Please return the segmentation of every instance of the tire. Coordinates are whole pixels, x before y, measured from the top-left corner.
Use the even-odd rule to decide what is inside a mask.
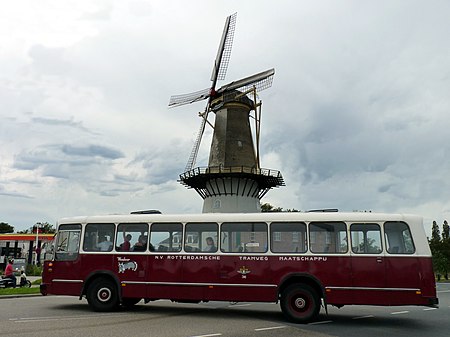
[[[104,312],[116,310],[119,304],[119,300],[118,291],[116,285],[110,280],[103,278],[98,278],[93,281],[89,286],[87,290],[87,301],[94,311]]]
[[[308,285],[302,284],[294,284],[289,286],[282,292],[281,297],[280,306],[283,313],[289,321],[296,323],[306,323],[316,319],[320,310],[320,300],[316,291]]]
[[[122,298],[122,306],[129,309],[130,308],[131,308],[139,302],[140,302],[141,298]]]

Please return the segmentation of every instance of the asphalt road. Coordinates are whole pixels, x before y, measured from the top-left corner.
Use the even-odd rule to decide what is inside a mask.
[[[241,336],[263,337],[270,336],[309,336],[313,337],[326,336],[350,336],[378,337],[385,334],[390,337],[405,336],[428,336],[437,337],[450,335],[450,284],[440,284],[437,289],[440,302],[440,309],[418,307],[384,307],[350,306],[339,309],[331,307],[327,316],[322,309],[319,321],[305,325],[292,324],[285,321],[277,304],[243,303],[233,304],[222,302],[214,302],[203,304],[180,304],[167,301],[159,301],[146,304],[140,303],[133,310],[110,313],[96,313],[91,311],[85,300],[79,301],[76,297],[54,296],[40,297],[0,298],[0,336],[41,336],[45,337],[128,336],[188,337]]]

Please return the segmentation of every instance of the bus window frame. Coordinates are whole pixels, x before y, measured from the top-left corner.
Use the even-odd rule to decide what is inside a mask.
[[[83,242],[82,246],[83,252],[89,252],[87,253],[96,252],[102,252],[104,253],[113,251],[115,239],[116,229],[116,223],[87,223],[84,225]],[[86,238],[87,233],[93,233],[96,231],[89,231],[89,226],[101,226],[97,230],[97,235],[93,235],[96,242],[94,246],[92,243],[88,246]],[[103,250],[98,246],[100,242],[98,242],[101,236],[105,236],[106,235],[110,235],[110,246],[108,250]],[[104,231],[100,232],[99,229],[104,226],[110,227],[110,231]],[[104,234],[108,232],[110,234]],[[100,236],[99,233],[103,233]],[[94,238],[90,238],[91,241]]]
[[[62,224],[58,226],[58,234],[56,239],[55,250],[55,261],[74,261],[78,259],[79,253],[82,237],[82,231],[83,227],[81,223],[72,224]],[[73,239],[70,234],[78,234],[77,242],[73,250],[69,250],[70,244]],[[67,250],[60,250],[60,248],[64,243],[60,243],[60,238],[62,239],[64,233],[68,233],[67,237],[64,239],[68,241],[64,244]]]
[[[350,243],[351,241],[350,248],[352,253],[355,254],[362,255],[379,254],[383,254],[385,245],[383,243],[383,234],[382,227],[380,223],[374,222],[356,222],[350,224],[349,228],[350,234]],[[379,235],[379,245],[380,243],[379,251],[373,252],[369,251],[367,246],[368,238],[367,234],[370,230],[370,227],[377,227]],[[355,227],[360,227],[364,229],[362,232],[364,233],[363,237],[364,241],[364,251],[355,251],[353,243],[354,241],[353,233],[357,231],[352,229]]]
[[[413,236],[409,224],[403,221],[386,221],[383,225],[385,243],[386,251],[389,254],[394,255],[398,254],[403,255],[412,255],[416,253],[416,248]],[[402,231],[400,233],[402,239],[401,243],[403,247],[397,246],[393,246],[391,245],[389,232],[395,232],[392,230],[386,227],[395,224],[400,224],[405,226],[405,229]],[[410,241],[411,239],[412,251],[408,251],[406,245],[404,234],[405,230],[408,232]],[[398,251],[394,249],[394,248],[398,248]]]
[[[218,251],[219,225],[214,222],[187,222],[184,227],[184,232],[183,249],[185,252],[198,254],[199,253],[215,253]],[[192,245],[193,243],[187,242],[189,238],[189,233],[196,233],[201,235],[197,235],[198,245],[198,250]],[[203,241],[210,237],[214,240],[215,250],[212,251],[204,250],[204,247],[206,247],[206,241]],[[216,231],[206,230],[201,231],[199,230],[194,231],[194,230],[189,231],[189,226],[205,226],[203,227],[214,226]],[[203,237],[202,233],[216,233],[214,234],[207,234],[207,237]]]
[[[117,229],[116,233],[115,246],[114,244],[115,251],[122,253],[127,252],[139,253],[143,253],[147,251],[148,245],[149,239],[148,241],[149,233],[149,224],[146,222],[122,222],[117,224]],[[130,246],[129,250],[123,250],[118,248],[125,242],[123,235],[124,232],[129,234],[132,236],[130,242]],[[145,244],[144,249],[140,250],[135,250],[136,245],[139,241],[141,235],[144,235],[144,233],[147,233],[146,238],[147,236],[147,241]],[[134,239],[133,235],[140,232],[137,239],[133,240]],[[124,241],[120,245],[118,241],[120,238]],[[145,231],[142,230],[141,226],[145,226]]]
[[[313,254],[344,254],[348,253],[349,249],[348,230],[348,224],[343,221],[312,221],[308,223],[309,240],[309,251]],[[317,245],[317,233],[325,232],[325,237],[324,250],[314,250],[312,245]],[[330,231],[322,231],[311,229],[313,226],[317,226],[321,229],[320,225],[325,226],[331,227],[338,230]],[[341,242],[346,242],[346,250],[341,250]],[[339,233],[344,233],[345,237],[341,239]],[[332,240],[336,249],[332,250],[328,249],[333,246]],[[342,228],[338,228],[336,225],[342,226]],[[331,242],[327,242],[329,236]]]
[[[234,222],[225,222],[221,223],[220,230],[220,252],[227,254],[267,254],[269,251],[268,247],[269,243],[269,234],[268,223],[262,221],[246,222],[242,222],[236,221]],[[237,226],[237,228],[245,226],[264,226],[264,231],[246,231],[242,230],[238,231],[234,231],[226,230],[228,226]],[[228,245],[233,236],[231,233],[239,233],[239,235],[235,234],[236,241],[239,237],[239,246],[233,246],[232,250],[225,250],[224,244],[225,240],[228,240]],[[251,242],[251,240],[256,241],[256,233],[262,233],[266,236],[261,237],[265,242]],[[242,233],[249,233],[249,242],[244,243],[241,239]],[[265,244],[264,251],[247,251],[252,248],[260,247],[260,244]],[[234,248],[234,247],[239,247],[238,249]]]
[[[279,221],[275,221],[270,224],[270,231],[269,229],[270,237],[270,252],[277,254],[305,254],[308,250],[308,229],[307,231],[308,226],[305,222],[297,221],[287,222]],[[279,250],[275,250],[273,246],[277,245],[273,242],[278,242],[278,240],[275,240],[275,233],[281,233],[280,240],[284,242],[282,233],[292,233],[292,243],[295,243],[293,233],[301,233],[300,238],[303,234],[303,237],[298,239],[298,244],[295,251]],[[273,227],[282,226],[284,225],[291,226],[298,225],[303,226],[304,231],[280,231]],[[303,246],[303,250],[298,250],[299,246]]]
[[[151,224],[149,234],[149,239],[148,241],[151,246],[150,250],[155,252],[162,253],[179,253],[182,251],[184,234],[184,225],[180,222],[155,222]],[[163,240],[159,242],[158,248],[152,241],[153,233],[160,233],[162,232],[166,232],[170,233],[168,238]],[[160,226],[165,226],[178,227],[181,229],[177,231],[175,230],[169,230],[165,231],[159,230],[154,231],[154,228],[158,228]],[[174,240],[176,236],[174,233],[178,233],[176,232],[180,233],[179,243],[179,247],[177,250],[171,249],[174,243],[178,243]],[[169,238],[167,250],[162,250],[159,248],[164,247],[160,244]]]

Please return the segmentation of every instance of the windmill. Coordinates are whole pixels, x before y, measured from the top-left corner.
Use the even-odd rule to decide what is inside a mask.
[[[187,94],[171,96],[168,107],[175,107],[207,99],[205,110],[200,114],[201,120],[200,128],[184,172],[180,177],[180,182],[190,188],[194,188],[204,200],[203,212],[254,212],[259,211],[260,200],[271,188],[285,185],[280,171],[275,170],[261,169],[259,151],[261,102],[256,103],[257,92],[271,87],[275,70],[271,69],[227,84],[216,90],[217,81],[225,78],[230,58],[236,22],[237,12],[227,17],[214,64],[211,77],[211,86],[206,89]],[[194,168],[202,138],[207,124],[214,129],[209,159],[208,168]],[[254,110],[256,150],[255,150],[250,123],[250,112]],[[207,119],[211,110],[216,115],[214,125]]]

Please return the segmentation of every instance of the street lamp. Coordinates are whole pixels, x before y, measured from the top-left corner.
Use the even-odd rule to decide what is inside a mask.
[[[39,226],[40,226],[43,224],[39,222],[37,223],[36,224],[36,233],[35,250],[35,259],[34,264],[37,265],[38,253],[39,249],[38,251],[38,242],[39,230]]]

